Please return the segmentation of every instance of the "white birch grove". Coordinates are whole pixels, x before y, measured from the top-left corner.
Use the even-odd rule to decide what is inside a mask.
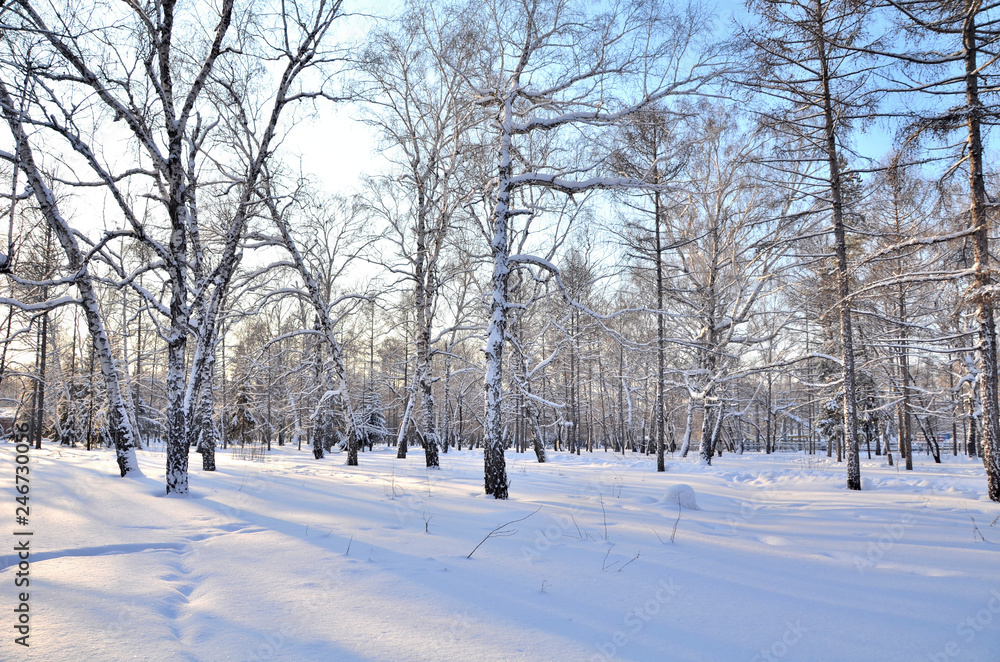
[[[126,272],[128,265],[117,265],[121,282],[137,291],[162,317],[158,331],[167,348],[167,493],[187,494],[189,429],[201,384],[209,374],[219,313],[242,249],[242,240],[253,211],[259,181],[281,131],[280,119],[289,104],[330,95],[321,84],[312,90],[301,86],[309,71],[331,60],[325,44],[341,3],[324,1],[275,17],[276,23],[255,23],[229,0],[216,7],[190,8],[170,0],[152,5],[127,5],[106,14],[102,9],[102,27],[84,24],[96,6],[37,6],[24,0],[12,8],[25,39],[34,41],[31,59],[21,69],[35,95],[20,118],[73,152],[92,179],[71,181],[70,185],[97,187],[114,203],[113,229],[93,251],[100,251],[111,238],[140,242],[152,249],[154,262]],[[230,197],[231,205],[211,234],[200,192],[214,189]],[[122,130],[136,159],[130,163],[97,140],[100,130]],[[139,273],[154,272],[164,285],[164,299],[137,285]],[[226,155],[226,133],[240,137]],[[205,252],[210,233],[215,242],[212,261]],[[195,348],[189,357],[188,340],[195,337]],[[248,116],[245,110],[252,105],[261,112]],[[222,130],[231,127],[250,129],[243,133]]]
[[[434,393],[435,322],[441,288],[450,279],[445,267],[451,231],[469,198],[467,177],[463,177],[463,161],[469,157],[471,130],[481,112],[468,96],[459,71],[463,71],[473,54],[467,40],[439,29],[432,3],[411,4],[392,30],[374,32],[362,57],[363,93],[371,109],[365,120],[377,130],[393,168],[378,181],[371,182],[372,212],[385,220],[400,263],[387,263],[387,271],[412,283],[415,361],[409,398],[420,400],[420,433],[427,467],[438,467],[443,434],[437,429]],[[410,402],[404,414],[403,430],[415,403]],[[399,441],[399,457],[405,457],[406,449],[402,436]],[[393,204],[385,204],[385,198],[393,198]]]
[[[562,0],[408,1],[382,15],[346,15],[340,2],[128,2],[11,0],[0,12],[0,414],[31,424],[33,442],[113,447],[119,474],[140,477],[137,450],[165,454],[167,493],[188,494],[190,449],[198,449],[206,472],[236,436],[261,460],[275,439],[282,451],[356,466],[370,449],[440,467],[449,448],[483,453],[484,491],[499,500],[510,497],[507,451],[546,462],[563,453],[616,452],[664,472],[676,462],[714,463],[723,452],[820,452],[858,490],[861,457],[918,472],[927,462],[984,462],[986,496],[1000,501],[1000,384],[997,372],[993,173],[997,7],[973,1],[749,0],[743,26],[723,24],[706,9],[654,0]],[[350,151],[364,139],[374,144],[372,158]]]

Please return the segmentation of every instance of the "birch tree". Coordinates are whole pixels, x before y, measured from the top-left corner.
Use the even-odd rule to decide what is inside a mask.
[[[30,90],[24,86],[16,98],[4,78],[0,76],[0,110],[11,132],[15,146],[15,154],[1,154],[24,173],[28,183],[24,194],[35,198],[39,211],[58,238],[73,274],[71,283],[76,287],[80,305],[83,310],[103,379],[108,399],[109,425],[115,445],[117,464],[122,477],[142,476],[135,454],[137,443],[128,413],[116,363],[100,307],[94,279],[91,274],[85,253],[57,201],[55,193],[36,160],[33,144],[25,127],[31,120],[25,109]],[[29,310],[33,308],[11,298],[5,303]],[[42,302],[41,309],[48,309],[65,302]]]
[[[435,318],[439,294],[449,275],[442,269],[451,231],[468,196],[462,185],[462,163],[468,156],[470,130],[480,111],[470,100],[458,71],[464,70],[471,54],[468,41],[438,28],[431,3],[412,3],[398,20],[395,29],[375,32],[361,60],[366,83],[364,95],[372,110],[365,120],[380,132],[392,170],[373,184],[373,209],[387,221],[393,246],[402,263],[387,264],[389,270],[411,282],[413,295],[415,364],[410,399],[420,396],[421,431],[427,467],[438,467],[441,438],[436,424],[434,392]],[[399,192],[407,202],[401,206],[398,199],[387,205],[382,199],[397,196]],[[406,429],[409,415],[405,415],[401,427]]]
[[[598,177],[599,154],[589,163],[555,157],[547,162],[526,161],[527,147],[533,140],[567,139],[597,132],[665,97],[695,93],[708,77],[707,54],[698,52],[699,40],[708,20],[705,14],[687,6],[674,13],[657,2],[614,2],[609,5],[586,6],[566,0],[497,0],[467,5],[447,20],[467,38],[482,44],[476,59],[465,68],[455,62],[477,103],[493,115],[481,142],[492,145],[496,154],[490,190],[492,275],[486,343],[484,475],[486,493],[502,500],[508,496],[503,433],[503,358],[509,306],[508,287],[511,269],[525,260],[510,253],[511,223],[532,214],[521,191],[533,188],[571,195],[595,188],[610,188],[633,183]]]
[[[167,349],[167,493],[187,494],[189,427],[200,384],[209,377],[219,312],[237,265],[247,225],[254,212],[259,180],[280,139],[282,114],[294,103],[331,95],[320,80],[312,89],[305,87],[311,71],[331,61],[328,33],[341,12],[340,0],[283,6],[272,14],[241,12],[233,0],[187,7],[170,0],[152,5],[131,4],[111,7],[71,2],[43,7],[25,0],[7,5],[23,35],[35,44],[17,74],[27,79],[35,97],[15,118],[36,131],[32,141],[19,139],[19,162],[28,175],[39,168],[28,153],[51,148],[69,150],[86,174],[67,183],[99,189],[112,201],[119,226],[88,250],[116,263],[104,248],[112,238],[146,244],[155,256],[153,263],[128,271],[118,264],[119,285],[131,287],[161,316],[158,332]],[[215,220],[217,241],[207,250],[209,219],[202,214],[203,193],[209,190],[230,200],[228,214]],[[129,146],[124,155],[97,139],[104,130],[118,132]],[[163,285],[164,297],[137,285],[139,273],[154,273]],[[229,141],[220,126],[250,126],[249,140]],[[83,267],[88,257],[64,242],[64,250]],[[38,190],[34,195],[50,209],[55,204]],[[80,223],[63,222],[69,237]],[[100,329],[91,323],[91,332],[100,343]],[[252,103],[259,114],[241,114]]]

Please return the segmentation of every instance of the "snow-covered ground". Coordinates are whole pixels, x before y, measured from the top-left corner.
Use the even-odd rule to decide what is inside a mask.
[[[2,544],[3,660],[148,660],[496,661],[716,660],[903,661],[1000,660],[1000,521],[1000,505],[986,501],[984,471],[978,460],[947,458],[943,466],[919,455],[915,472],[899,471],[875,460],[862,462],[863,492],[845,490],[844,467],[817,455],[724,455],[711,468],[676,459],[659,475],[652,460],[638,456],[552,453],[542,466],[529,455],[507,454],[512,499],[499,501],[483,496],[480,452],[447,453],[439,471],[426,471],[420,451],[401,461],[389,449],[361,455],[361,467],[346,467],[340,454],[315,462],[307,452],[276,448],[264,463],[239,461],[220,451],[217,473],[192,472],[193,498],[163,497],[163,455],[140,452],[145,480],[120,480],[109,453],[46,446],[31,456],[30,649],[15,645],[13,523]],[[0,446],[10,521],[14,521],[14,446]],[[499,524],[531,515],[506,527],[469,554]]]

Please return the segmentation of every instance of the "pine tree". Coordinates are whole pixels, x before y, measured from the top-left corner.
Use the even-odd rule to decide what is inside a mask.
[[[255,441],[255,433],[259,426],[258,422],[251,409],[249,399],[245,390],[240,390],[228,421],[227,438],[237,442],[242,446]]]

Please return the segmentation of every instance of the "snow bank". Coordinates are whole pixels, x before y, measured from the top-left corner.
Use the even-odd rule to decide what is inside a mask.
[[[677,505],[688,510],[699,510],[693,488],[686,484],[678,484],[668,488],[663,503]]]

